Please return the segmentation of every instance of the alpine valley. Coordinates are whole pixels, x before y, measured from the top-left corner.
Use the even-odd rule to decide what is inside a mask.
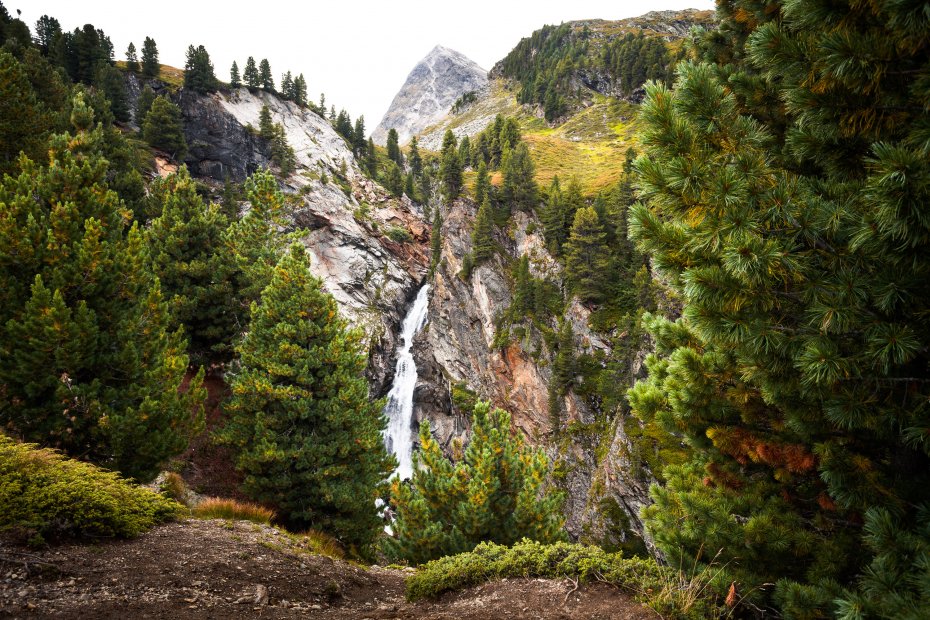
[[[158,32],[119,54],[105,31],[44,16],[28,25],[0,5],[0,596],[3,617],[638,618],[928,618],[930,607],[930,15],[922,3],[718,0],[717,10],[654,11],[635,18],[528,25],[526,35],[488,71],[455,50],[437,44],[411,71],[376,128],[307,95],[307,79],[248,55],[220,73],[204,46],[189,46],[184,69],[158,63]]]

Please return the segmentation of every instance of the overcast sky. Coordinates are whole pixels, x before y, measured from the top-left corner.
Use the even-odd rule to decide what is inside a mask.
[[[32,28],[43,13],[58,19],[66,31],[90,23],[106,32],[114,43],[117,59],[122,60],[130,40],[140,49],[145,35],[155,39],[162,63],[183,68],[186,46],[203,44],[209,52],[219,78],[228,81],[231,62],[237,60],[241,72],[248,55],[269,59],[277,85],[283,72],[304,73],[312,100],[325,91],[327,102],[346,109],[354,119],[364,113],[367,131],[374,129],[413,66],[438,44],[460,51],[488,70],[521,40],[543,25],[590,18],[616,19],[637,16],[650,11],[688,8],[713,9],[713,0],[531,0],[527,1],[473,0],[446,2],[423,0],[340,0],[289,2],[274,0],[210,2],[202,0],[136,2],[132,0],[1,0],[13,16],[20,8],[23,20]]]

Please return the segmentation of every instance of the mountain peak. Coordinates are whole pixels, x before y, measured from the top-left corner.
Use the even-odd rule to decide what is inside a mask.
[[[460,52],[437,44],[412,70],[381,121],[372,134],[375,143],[385,144],[388,130],[394,128],[398,133],[399,141],[404,144],[413,136],[444,118],[455,101],[465,93],[482,89],[488,84],[487,71]]]

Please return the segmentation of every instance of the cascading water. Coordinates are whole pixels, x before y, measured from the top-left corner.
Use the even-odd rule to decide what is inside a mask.
[[[387,450],[395,455],[399,464],[395,473],[403,480],[412,477],[412,456],[413,438],[411,428],[414,390],[417,378],[417,371],[411,350],[414,337],[423,326],[427,315],[429,286],[425,284],[419,291],[411,308],[401,324],[401,343],[398,349],[396,368],[392,387],[387,397],[385,412],[388,422],[384,437]]]

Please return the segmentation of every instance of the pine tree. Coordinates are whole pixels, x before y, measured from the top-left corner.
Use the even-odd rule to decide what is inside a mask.
[[[147,83],[141,90],[136,102],[136,108],[134,114],[134,121],[141,129],[143,126],[145,118],[152,106],[156,97],[154,92],[150,86]]]
[[[145,116],[142,127],[145,140],[152,146],[163,150],[177,160],[183,160],[187,152],[187,146],[183,131],[183,118],[180,108],[163,96],[159,96],[154,101],[149,111]]]
[[[463,173],[462,166],[455,148],[446,149],[446,153],[442,156],[439,173],[442,184],[444,197],[448,201],[456,200],[460,194],[462,189],[462,179]]]
[[[492,208],[487,197],[478,210],[475,220],[472,235],[472,252],[474,263],[477,265],[491,258],[494,254],[496,249],[493,237],[494,226]]]
[[[239,192],[227,174],[224,179],[224,185],[221,200],[221,207],[224,214],[229,222],[235,222],[239,217]]]
[[[413,136],[410,143],[407,159],[411,171],[416,177],[420,177],[423,172],[423,162],[419,151],[417,137]]]
[[[398,141],[398,134],[396,129],[392,128],[388,130],[386,145],[388,158],[395,162],[398,166],[403,167],[404,163],[403,158]]]
[[[458,157],[464,168],[465,166],[466,168],[471,160],[471,149],[469,136],[465,135],[462,138],[459,144]]]
[[[258,89],[263,85],[253,56],[249,56],[247,59],[243,75],[243,79],[246,85],[250,89]]]
[[[772,5],[737,1],[718,4],[721,29],[706,36],[698,50],[705,62],[679,63],[676,90],[650,84],[642,112],[644,154],[636,163],[641,204],[631,210],[630,231],[685,304],[682,320],[649,319],[659,353],[649,360],[650,378],[629,394],[636,415],[683,435],[690,449],[685,465],[665,467],[666,486],[652,491],[657,503],[646,512],[646,524],[671,563],[721,550],[719,587],[736,580],[757,606],[778,606],[785,617],[924,617],[930,612],[926,583],[927,513],[930,443],[924,407],[930,393],[927,314],[930,297],[929,237],[921,211],[930,192],[930,161],[926,156],[928,57],[925,26],[903,5],[785,3]],[[777,583],[773,591],[757,589],[762,583]]]
[[[274,135],[274,125],[270,110],[267,104],[263,104],[260,110],[259,121],[259,135],[264,139],[270,141]]]
[[[531,210],[535,208],[538,195],[538,191],[535,180],[535,169],[528,148],[525,143],[521,142],[513,149],[506,149],[502,166],[503,180],[501,187],[501,199],[508,210]]]
[[[300,107],[304,107],[308,104],[307,91],[307,86],[306,81],[302,73],[296,77],[294,81],[294,100]]]
[[[442,160],[451,150],[455,150],[457,147],[457,140],[451,129],[447,129],[444,135],[440,153],[440,159]]]
[[[141,67],[143,76],[149,78],[157,78],[160,72],[159,55],[155,41],[149,37],[145,37],[141,55]]]
[[[378,167],[377,152],[373,139],[369,138],[366,150],[365,166],[372,178],[377,178]]]
[[[232,380],[232,398],[228,406],[229,423],[222,435],[237,452],[236,465],[244,474],[243,490],[252,498],[273,507],[292,529],[319,528],[352,545],[363,546],[375,540],[382,523],[373,505],[385,489],[385,480],[396,464],[385,450],[381,435],[386,423],[381,411],[381,402],[369,399],[364,372],[366,364],[362,331],[349,330],[332,297],[323,291],[322,282],[310,274],[307,254],[298,243],[279,262],[259,304],[253,309],[250,329],[237,349],[242,367]]]
[[[269,61],[266,59],[262,59],[259,64],[258,73],[258,78],[259,86],[264,90],[268,92],[275,92],[275,86]]]
[[[417,564],[441,557],[471,550],[480,542],[487,541],[510,545],[524,538],[549,543],[563,539],[561,507],[564,493],[542,488],[549,467],[544,452],[527,447],[520,436],[511,436],[510,415],[501,409],[491,410],[488,402],[478,402],[474,407],[471,437],[461,459],[454,463],[445,458],[438,443],[432,436],[428,421],[421,424],[419,437],[421,449],[415,453],[414,473],[409,485],[396,478],[392,481],[391,498],[397,517],[393,524],[394,538],[385,539],[385,547],[389,556]]]
[[[43,55],[47,57],[53,54],[63,34],[60,23],[56,18],[46,15],[42,15],[37,21],[35,27],[35,41]],[[135,48],[130,44],[134,57],[135,55]],[[133,71],[138,71],[138,64],[135,70]],[[0,24],[0,30],[4,27]]]
[[[514,282],[514,288],[513,301],[511,305],[511,314],[517,321],[535,309],[533,282],[530,272],[528,255],[523,254],[515,264],[513,276]]]
[[[234,60],[231,66],[230,71],[230,87],[237,90],[241,85],[241,81],[239,69],[236,61]]]
[[[359,116],[355,123],[354,129],[352,132],[353,139],[352,140],[353,150],[356,156],[363,152],[367,145],[365,124],[364,120],[364,116]]]
[[[412,172],[408,172],[405,178],[404,189],[404,194],[413,201],[416,202],[416,198],[415,183],[414,176]]]
[[[91,129],[93,114],[79,94],[72,104],[76,133],[55,135],[50,140],[48,166],[25,160],[19,177],[6,177],[0,185],[0,360],[0,381],[5,396],[0,400],[0,425],[14,435],[57,448],[143,480],[154,476],[167,458],[181,452],[203,424],[203,391],[196,387],[183,394],[179,391],[188,363],[181,334],[168,331],[168,311],[157,282],[147,269],[142,233],[135,224],[128,231],[126,207],[107,186],[108,165],[102,155],[104,136],[101,129]],[[191,378],[191,385],[199,387],[201,376]]]
[[[48,120],[43,113],[42,106],[37,100],[36,95],[22,66],[12,55],[0,49],[0,173],[13,172],[16,166],[16,161],[21,151],[25,152],[28,156],[37,157],[43,149]]]
[[[292,100],[294,99],[294,84],[292,75],[290,71],[288,71],[282,76],[281,85],[281,92],[284,98]]]
[[[186,59],[184,71],[184,86],[202,94],[216,90],[218,84],[213,65],[208,53],[203,45],[196,47],[189,45],[186,54]]]
[[[104,63],[99,65],[94,80],[94,86],[100,90],[109,102],[110,110],[116,120],[127,123],[131,117],[126,89],[125,81],[122,74],[118,69],[111,65]]]
[[[125,53],[126,59],[126,66],[127,70],[133,73],[138,73],[140,69],[136,48],[133,42],[130,42]]]
[[[161,215],[152,221],[145,233],[147,247],[153,272],[159,279],[163,293],[171,311],[171,330],[183,327],[189,342],[188,352],[194,362],[200,364],[227,359],[232,349],[233,339],[240,332],[236,293],[233,287],[237,278],[235,259],[223,239],[229,222],[217,204],[206,206],[186,168],[182,166],[178,173],[157,181],[151,192],[162,205]]]
[[[574,293],[585,303],[600,303],[607,294],[611,262],[611,254],[600,218],[593,207],[583,207],[576,212],[570,235],[565,247],[565,263],[566,277]]]
[[[486,163],[482,160],[478,165],[475,181],[475,200],[480,206],[486,199],[490,198],[491,186],[490,179]]]
[[[402,195],[404,188],[404,177],[398,165],[394,162],[390,162],[384,180],[385,188],[389,190],[394,196],[399,197]]]
[[[562,248],[567,236],[563,223],[564,219],[563,213],[564,209],[563,196],[559,179],[556,174],[553,179],[548,190],[546,204],[542,211],[541,218],[547,247],[552,254],[560,257]]]

